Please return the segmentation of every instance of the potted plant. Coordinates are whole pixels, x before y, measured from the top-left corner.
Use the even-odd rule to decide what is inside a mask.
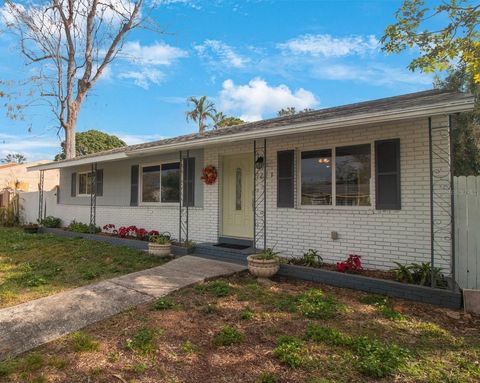
[[[23,229],[25,233],[34,234],[38,233],[39,227],[39,225],[37,224],[32,223],[28,223],[24,225],[23,224]]]
[[[250,255],[247,257],[248,265],[249,272],[254,276],[261,278],[270,278],[278,272],[280,263],[280,259],[278,256],[279,253],[274,251],[272,248],[268,248],[259,253]]]
[[[166,233],[155,235],[150,235],[149,238],[148,250],[149,254],[160,256],[169,256],[171,253],[171,239],[170,234]]]

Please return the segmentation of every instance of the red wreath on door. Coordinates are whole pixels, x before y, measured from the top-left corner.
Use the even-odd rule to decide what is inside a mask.
[[[208,165],[210,166],[205,167],[202,172],[203,174],[201,178],[205,183],[205,184],[210,185],[214,184],[217,178],[217,172],[216,168],[212,165]]]

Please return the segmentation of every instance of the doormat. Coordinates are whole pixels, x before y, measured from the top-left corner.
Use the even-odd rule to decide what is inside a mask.
[[[231,249],[239,250],[243,250],[248,248],[251,247],[247,245],[231,244],[223,243],[219,243],[214,245],[216,247],[221,247]]]

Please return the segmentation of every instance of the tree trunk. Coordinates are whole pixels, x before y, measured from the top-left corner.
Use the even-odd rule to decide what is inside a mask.
[[[199,133],[204,133],[205,128],[204,124],[203,119],[201,116],[199,119]]]
[[[65,158],[70,159],[75,158],[76,154],[76,133],[77,115],[78,114],[74,113],[69,115],[68,122],[67,126],[64,127],[65,133]]]

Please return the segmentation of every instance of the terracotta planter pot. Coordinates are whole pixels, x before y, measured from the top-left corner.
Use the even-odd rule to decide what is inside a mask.
[[[255,258],[259,255],[254,254],[247,257],[248,265],[249,272],[254,276],[260,278],[270,278],[278,272],[279,268],[279,260],[278,256],[273,259],[266,260]]]
[[[148,250],[149,254],[159,256],[169,256],[171,253],[171,245],[170,243],[166,244],[159,244],[150,242],[148,245]]]

